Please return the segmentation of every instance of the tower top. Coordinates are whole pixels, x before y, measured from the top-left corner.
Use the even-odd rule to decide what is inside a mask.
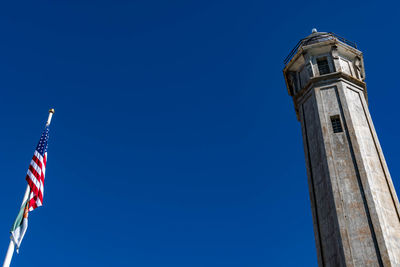
[[[357,45],[353,42],[346,39],[334,33],[330,32],[318,32],[316,28],[313,28],[311,34],[304,38],[299,41],[289,54],[284,60],[284,64],[287,65],[293,58],[296,53],[300,51],[302,47],[331,40],[335,40],[351,47],[357,49]]]
[[[319,32],[314,28],[311,34],[300,40],[284,61],[285,65],[283,70],[289,95],[295,98],[300,98],[312,87],[321,81],[337,77],[340,77],[353,83],[361,87],[365,95],[365,99],[367,99],[367,92],[365,82],[364,84],[365,75],[362,52],[356,48],[356,44],[345,39],[331,32]],[[299,115],[299,107],[295,101],[296,114]]]

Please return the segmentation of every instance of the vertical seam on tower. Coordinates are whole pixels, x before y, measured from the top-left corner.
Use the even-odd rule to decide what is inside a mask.
[[[384,267],[383,263],[375,231],[372,221],[367,202],[364,189],[362,183],[360,174],[357,162],[355,156],[349,132],[347,125],[346,118],[345,118],[342,105],[338,91],[338,88],[335,88],[335,92],[337,97],[338,102],[340,111],[343,121],[343,127],[344,125],[347,140],[348,140],[350,152],[353,164],[354,165],[357,179],[357,182],[359,186],[361,195],[363,201],[364,207],[367,217],[368,224],[370,229],[377,257],[379,264],[379,266]]]
[[[307,124],[305,119],[304,108],[304,102],[301,106],[302,110],[303,120],[304,124],[305,136],[307,151],[308,162],[310,174],[311,185],[312,189],[312,193],[314,201],[315,209],[315,217],[317,226],[319,245],[319,249],[321,254],[321,258],[322,266],[323,267],[325,266],[323,249],[322,245],[322,241],[321,237],[319,219],[317,205],[316,197],[315,193],[314,178],[312,168],[311,157],[310,159],[309,145],[307,129]]]

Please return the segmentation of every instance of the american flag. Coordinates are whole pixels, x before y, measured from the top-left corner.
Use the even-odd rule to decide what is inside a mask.
[[[26,179],[28,183],[30,188],[30,192],[28,200],[29,204],[29,211],[31,211],[42,205],[43,201],[44,187],[44,182],[46,166],[47,158],[47,146],[49,135],[49,128],[50,127],[46,126],[42,134],[31,161],[27,174]]]
[[[47,144],[49,136],[49,127],[52,115],[55,109],[51,109],[47,123],[39,141],[28,169],[26,178],[28,185],[19,212],[11,229],[11,242],[13,242],[16,247],[18,252],[23,238],[27,230],[28,224],[28,213],[33,210],[42,205],[43,201],[44,186],[44,182],[47,158]],[[7,252],[6,258],[3,266],[9,266],[13,251],[11,243],[8,250],[12,253]]]

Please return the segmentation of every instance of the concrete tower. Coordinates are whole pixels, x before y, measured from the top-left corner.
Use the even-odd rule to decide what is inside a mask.
[[[302,130],[314,227],[319,266],[400,266],[400,206],[369,112],[363,60],[363,56],[354,44],[332,33],[321,33],[314,29],[312,34],[301,40],[285,60],[284,76],[289,94],[293,99],[297,117],[301,124]]]

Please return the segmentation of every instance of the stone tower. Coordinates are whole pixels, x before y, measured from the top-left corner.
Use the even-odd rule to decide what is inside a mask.
[[[304,146],[315,235],[319,266],[400,266],[400,206],[369,112],[363,60],[363,56],[353,43],[332,33],[321,33],[314,29],[312,34],[301,40],[285,60],[284,75],[289,95],[292,96],[297,117],[301,124]]]

